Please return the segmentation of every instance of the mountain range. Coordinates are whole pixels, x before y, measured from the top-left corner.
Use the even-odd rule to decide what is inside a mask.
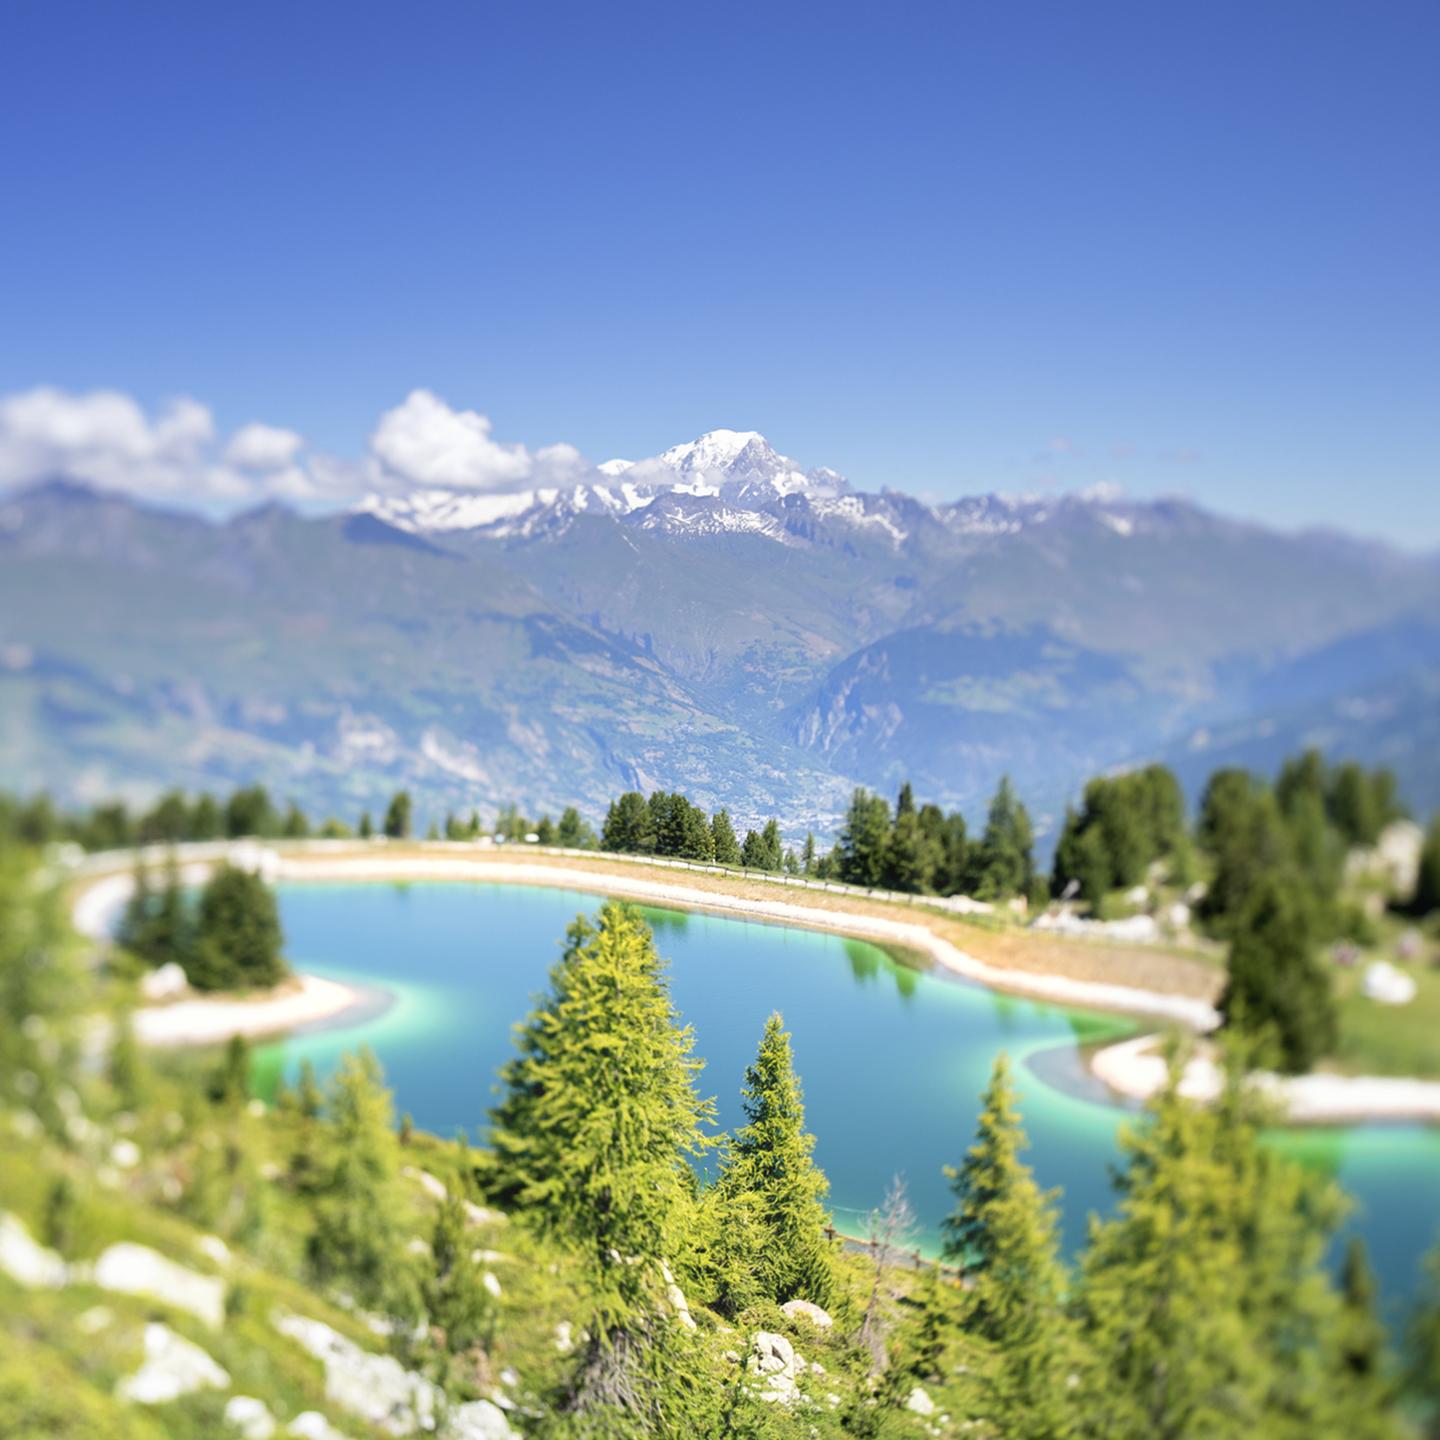
[[[0,499],[0,786],[27,791],[44,785],[69,801],[261,780],[317,812],[350,816],[404,784],[423,815],[515,802],[531,813],[577,803],[594,818],[619,789],[680,788],[709,808],[727,804],[743,824],[777,813],[787,833],[830,832],[853,784],[891,788],[910,777],[921,795],[965,808],[975,822],[1000,773],[1010,772],[1044,824],[1092,773],[1156,757],[1174,764],[1192,790],[1221,762],[1265,766],[1303,743],[1392,765],[1417,810],[1440,805],[1440,561],[1326,532],[1282,533],[1214,514],[1185,500],[1134,501],[1110,490],[1017,498],[989,494],[933,505],[894,491],[860,493],[835,471],[801,467],[755,433],[718,430],[643,462],[609,461],[570,486],[499,494],[437,489],[371,495],[347,513],[307,515],[273,504],[218,522],[53,478]]]

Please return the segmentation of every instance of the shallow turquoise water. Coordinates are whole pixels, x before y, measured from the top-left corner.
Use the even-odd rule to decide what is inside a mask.
[[[857,1232],[895,1173],[903,1173],[928,1240],[951,1205],[941,1166],[958,1161],[972,1137],[977,1101],[997,1050],[1008,1050],[1017,1066],[1032,1163],[1043,1185],[1063,1187],[1067,1245],[1079,1246],[1088,1212],[1110,1206],[1109,1168],[1123,1111],[1079,1092],[1078,1045],[1128,1031],[1124,1021],[1011,997],[896,964],[876,947],[836,936],[711,915],[647,909],[662,954],[671,962],[674,1001],[696,1032],[704,1093],[715,1096],[724,1127],[738,1120],[740,1083],[769,1012],[779,1009],[792,1033],[811,1126],[840,1228]],[[292,1079],[302,1056],[326,1071],[343,1051],[363,1043],[377,1050],[400,1109],[429,1131],[482,1138],[497,1067],[511,1053],[510,1033],[544,983],[569,921],[601,903],[595,895],[517,886],[418,883],[412,884],[281,885],[278,891],[289,956],[300,969],[391,989],[397,998],[388,1011],[357,1026],[306,1033],[266,1046],[259,1061]],[[1410,1291],[1416,1260],[1440,1229],[1440,1130],[1378,1127],[1283,1134],[1276,1141],[1336,1175],[1360,1203],[1359,1224],[1390,1296]]]

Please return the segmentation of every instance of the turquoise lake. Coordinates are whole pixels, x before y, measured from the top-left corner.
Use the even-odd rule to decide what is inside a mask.
[[[1042,1184],[1062,1188],[1066,1242],[1080,1245],[1088,1212],[1108,1210],[1116,1130],[1127,1116],[1087,1082],[1079,1047],[1130,1031],[1128,1021],[1002,995],[955,979],[905,967],[872,945],[825,934],[732,918],[646,908],[660,950],[670,963],[674,1003],[695,1030],[703,1093],[716,1097],[722,1127],[738,1122],[740,1085],[770,1011],[779,1010],[791,1032],[819,1162],[830,1179],[832,1208],[841,1229],[858,1234],[895,1173],[905,1175],[928,1249],[952,1201],[940,1167],[957,1162],[972,1139],[977,1098],[1001,1049],[1015,1062],[1032,1163]],[[511,1032],[545,982],[570,920],[602,903],[597,895],[529,887],[435,882],[403,884],[282,884],[277,889],[289,956],[297,968],[391,992],[390,1008],[356,1024],[301,1033],[262,1047],[256,1059],[261,1073],[293,1080],[302,1057],[326,1073],[345,1049],[369,1044],[383,1063],[398,1108],[423,1128],[448,1137],[460,1129],[481,1141],[498,1067],[511,1053]],[[1354,1222],[1364,1235],[1389,1298],[1410,1293],[1419,1256],[1440,1232],[1440,1130],[1398,1126],[1279,1133],[1274,1142],[1335,1175],[1360,1206]]]

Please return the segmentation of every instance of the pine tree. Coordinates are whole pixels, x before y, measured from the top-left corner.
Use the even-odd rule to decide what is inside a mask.
[[[602,849],[614,853],[652,854],[655,846],[655,837],[650,810],[643,796],[636,790],[621,795],[610,805],[602,830],[600,845]]]
[[[761,832],[760,838],[763,849],[764,868],[773,872],[781,871],[784,859],[784,848],[777,820],[773,817],[766,822]]]
[[[930,890],[938,857],[928,843],[912,801],[908,809],[898,811],[886,851],[881,881],[886,888],[904,893],[920,894]]]
[[[1407,1331],[1408,1386],[1426,1417],[1425,1440],[1440,1440],[1440,1245],[1436,1245],[1425,1259],[1421,1289]]]
[[[806,876],[813,876],[816,866],[817,850],[815,837],[813,831],[807,831],[801,854],[800,861],[801,872]]]
[[[310,831],[309,821],[305,814],[293,800],[288,805],[281,828],[281,833],[285,838],[296,839],[308,838]]]
[[[694,1178],[687,1159],[706,1147],[701,1129],[714,1109],[696,1095],[692,1034],[678,1025],[661,961],[647,926],[628,905],[606,903],[595,926],[580,917],[571,928],[563,956],[551,972],[550,992],[517,1034],[518,1055],[503,1068],[503,1099],[492,1112],[491,1149],[482,1179],[490,1195],[521,1210],[542,1235],[574,1251],[586,1277],[588,1343],[569,1398],[572,1409],[638,1411],[647,1407],[646,1340],[666,1312],[661,1264],[678,1253],[693,1207]]]
[[[1034,877],[1033,846],[1033,829],[1028,812],[1018,798],[1007,775],[1002,779],[990,805],[986,826],[975,860],[975,893],[985,898],[998,899],[1029,894]]]
[[[251,837],[269,838],[277,834],[279,823],[273,805],[264,786],[257,785],[238,789],[232,794],[227,804],[225,816],[225,832],[230,838]]]
[[[594,842],[593,834],[574,806],[565,807],[557,826],[556,839],[559,845],[568,848],[591,848]]]
[[[372,838],[374,833],[372,820],[369,811],[363,811],[360,816],[358,824],[358,837],[367,841]]]
[[[722,809],[715,813],[711,820],[712,846],[715,861],[720,864],[733,866],[741,864],[740,848],[728,810]]]
[[[1370,1382],[1379,1378],[1384,1360],[1385,1332],[1377,1311],[1377,1285],[1362,1238],[1354,1235],[1348,1243],[1342,1268],[1340,1284],[1343,1305],[1339,1346],[1342,1364],[1356,1382]]]
[[[453,1188],[438,1210],[431,1246],[432,1267],[424,1285],[424,1302],[432,1325],[442,1332],[445,1349],[454,1356],[486,1341],[493,1324],[494,1304],[484,1285],[482,1272],[474,1256],[474,1245],[468,1233],[465,1203],[458,1190]]]
[[[1202,800],[1198,831],[1199,844],[1211,855],[1215,869],[1199,911],[1216,935],[1228,936],[1262,878],[1291,866],[1291,841],[1273,791],[1244,771],[1224,768],[1211,776]]]
[[[1335,1003],[1329,976],[1314,953],[1313,924],[1301,882],[1277,874],[1258,879],[1245,909],[1236,924],[1229,961],[1229,978],[1219,1006],[1228,1023],[1251,1035],[1267,1035],[1274,1040],[1279,1067],[1290,1073],[1303,1073],[1334,1047],[1338,1030]]]
[[[858,787],[853,793],[836,847],[836,858],[839,878],[846,883],[871,888],[879,887],[884,881],[886,854],[890,842],[891,822],[888,803],[884,799]]]
[[[1431,819],[1427,830],[1420,858],[1415,889],[1410,908],[1418,915],[1427,915],[1440,909],[1440,814]]]
[[[1255,1350],[1242,1308],[1243,1252],[1228,1211],[1235,1181],[1216,1152],[1214,1119],[1179,1096],[1180,1065],[1176,1059],[1167,1086],[1147,1104],[1144,1121],[1121,1132],[1123,1168],[1116,1176],[1119,1202],[1113,1219],[1092,1223],[1078,1302],[1090,1361],[1080,1403],[1090,1433],[1183,1440],[1191,1436],[1258,1433],[1265,1365]]]
[[[778,1013],[769,1016],[755,1060],[747,1070],[742,1095],[745,1122],[732,1137],[717,1187],[729,1200],[752,1196],[764,1245],[753,1261],[762,1294],[780,1303],[799,1297],[824,1304],[830,1291],[829,1256],[824,1234],[829,1218],[822,1203],[829,1184],[813,1161],[814,1137],[805,1132],[802,1089],[794,1070],[791,1040]]]
[[[392,1101],[373,1053],[366,1049],[345,1056],[330,1084],[326,1141],[329,1160],[317,1189],[314,1209],[316,1223],[307,1248],[310,1267],[319,1281],[350,1293],[361,1304],[393,1315],[408,1315],[414,1310],[413,1282],[402,1249],[403,1236],[397,1221],[396,1164]]]
[[[206,990],[272,986],[284,977],[288,970],[281,956],[282,937],[274,895],[258,876],[222,863],[212,874],[201,893],[195,942],[186,973],[193,986]]]
[[[1073,1358],[1074,1344],[1063,1309],[1066,1280],[1060,1260],[1056,1196],[1039,1189],[1029,1168],[1018,1158],[1028,1142],[1022,1129],[1007,1056],[998,1056],[983,1099],[976,1140],[959,1167],[946,1167],[958,1205],[944,1224],[944,1255],[960,1264],[970,1286],[964,1305],[966,1327],[987,1341],[993,1349],[979,1377],[992,1419],[1005,1436],[1042,1438],[1072,1433],[1076,1422],[1065,1381]]]
[[[412,812],[412,802],[408,792],[403,790],[395,793],[389,804],[384,821],[384,834],[390,839],[406,839],[411,835]]]

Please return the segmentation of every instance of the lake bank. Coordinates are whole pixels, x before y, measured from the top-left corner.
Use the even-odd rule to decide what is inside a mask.
[[[669,873],[654,862],[441,844],[362,846],[349,842],[303,842],[271,847],[239,842],[263,862],[267,879],[289,882],[402,884],[409,882],[516,884],[602,893],[668,908],[735,916],[847,936],[918,955],[941,970],[993,990],[1036,1000],[1177,1025],[1203,1034],[1219,1020],[1210,996],[1150,989],[1108,978],[1118,966],[1127,976],[1175,957],[1097,950],[1087,942],[1043,939],[1027,946],[1028,932],[994,934],[919,903],[902,906],[858,896],[697,869]],[[1440,1082],[1376,1076],[1317,1075],[1273,1082],[1272,1090],[1294,1124],[1408,1121],[1440,1124]],[[1142,1101],[1164,1081],[1157,1036],[1149,1036],[1096,1051],[1090,1058],[1091,1072],[1119,1098]],[[81,882],[73,903],[76,926],[91,937],[103,934],[130,892],[129,856],[118,856]],[[176,847],[183,880],[198,884],[230,847],[222,843]],[[224,1024],[226,1001],[204,1001],[195,1026],[207,1044]],[[1213,1092],[1214,1079],[1199,1056],[1186,1083],[1197,1098]],[[315,1017],[295,1001],[302,1023],[341,1016],[357,1002],[330,995],[331,1015]],[[1062,956],[1071,974],[1027,968],[1037,961]],[[1169,971],[1194,988],[1193,969],[1172,963]],[[1212,993],[1219,983],[1213,971],[1205,971]],[[246,1020],[243,1012],[230,1011],[236,1025]],[[1026,964],[996,963],[1022,956]],[[179,1023],[161,1022],[162,1033]]]

